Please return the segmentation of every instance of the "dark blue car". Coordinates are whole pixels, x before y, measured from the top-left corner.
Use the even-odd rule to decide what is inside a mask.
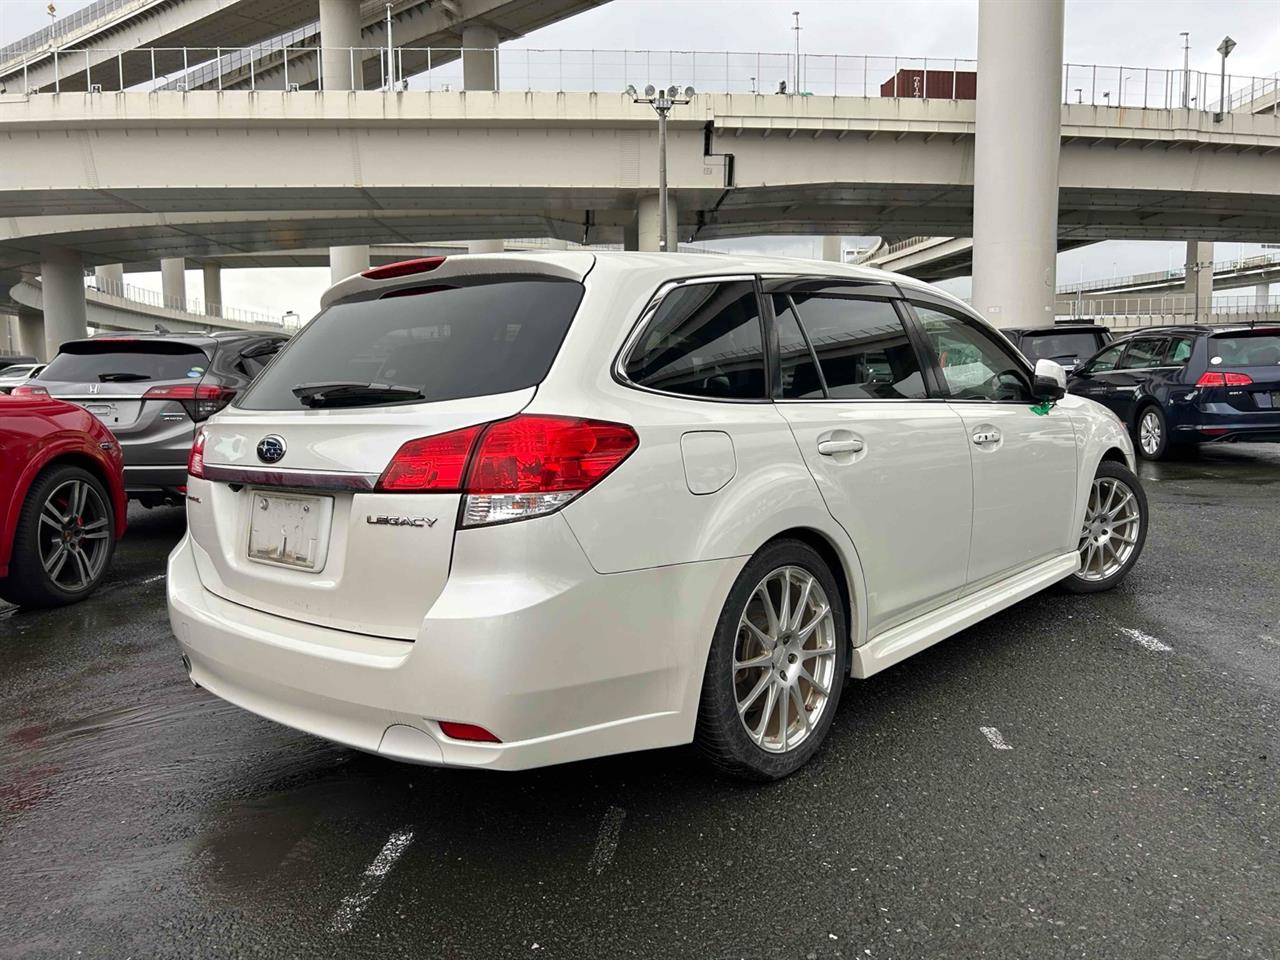
[[[1110,408],[1128,426],[1140,456],[1152,460],[1164,459],[1180,447],[1209,442],[1280,442],[1280,326],[1195,326],[1144,329],[1120,338],[1078,366],[1068,382],[1068,392],[1095,400]]]

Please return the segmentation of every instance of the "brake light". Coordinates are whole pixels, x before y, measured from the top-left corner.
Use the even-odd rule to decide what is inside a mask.
[[[448,721],[439,721],[439,726],[442,732],[451,739],[478,742],[500,743],[499,738],[481,726],[473,724]]]
[[[180,384],[167,386],[158,386],[148,389],[143,396],[143,400],[175,400],[181,404],[193,421],[200,422],[222,409],[235,397],[236,391],[228,388],[210,384]]]
[[[373,268],[362,272],[361,276],[368,279],[380,280],[397,278],[432,271],[444,263],[446,258],[442,256],[433,256],[396,262]]]
[[[1241,373],[1231,372],[1211,371],[1203,374],[1196,383],[1197,387],[1217,387],[1250,385],[1254,382],[1249,375]]]
[[[206,440],[206,435],[203,427],[196,430],[188,460],[187,471],[190,477],[199,478],[204,478],[204,452]]]
[[[477,526],[541,516],[556,511],[602,480],[638,447],[638,437],[633,428],[624,424],[558,416],[520,415],[512,418],[408,442],[401,447],[378,481],[378,490],[409,492],[460,492],[465,494],[461,526]]]
[[[48,389],[41,386],[23,384],[16,386],[11,391],[11,396],[49,396]]]

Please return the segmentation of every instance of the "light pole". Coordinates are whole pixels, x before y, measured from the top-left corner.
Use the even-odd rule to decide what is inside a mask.
[[[388,1],[385,5],[385,21],[387,56],[387,91],[391,93],[394,89],[394,79],[395,75],[393,57],[392,12],[392,3]]]
[[[800,42],[800,31],[802,30],[799,19],[800,13],[798,10],[792,13],[794,20],[794,25],[792,28],[795,33],[795,49],[796,65],[794,94],[799,95],[801,91]]]
[[[1075,92],[1077,93],[1077,104],[1082,104],[1082,88],[1075,88]]]
[[[1179,34],[1184,40],[1184,60],[1182,102],[1182,106],[1185,110],[1189,105],[1189,32],[1184,31]]]
[[[683,91],[673,85],[662,91],[656,90],[652,83],[645,86],[643,97],[639,95],[634,85],[628,85],[625,92],[637,103],[650,104],[658,115],[659,187],[659,252],[667,252],[668,222],[668,207],[666,126],[668,114],[674,105],[684,105],[690,103],[695,93],[693,86],[686,86]]]
[[[1225,78],[1225,67],[1227,58],[1238,44],[1228,34],[1216,49],[1221,55],[1220,94],[1219,109],[1215,116],[1215,123],[1223,120],[1226,109]]]

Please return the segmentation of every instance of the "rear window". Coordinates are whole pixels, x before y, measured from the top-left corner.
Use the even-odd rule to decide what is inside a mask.
[[[1211,362],[1237,366],[1267,366],[1280,364],[1280,334],[1242,332],[1211,337],[1209,344],[1209,357]]]
[[[1044,359],[1057,360],[1065,359],[1069,360],[1089,357],[1102,345],[1097,334],[1089,332],[1063,332],[1059,333],[1031,334],[1024,336],[1021,349],[1030,360]]]
[[[36,379],[43,381],[87,383],[102,382],[134,382],[197,379],[203,376],[208,366],[208,357],[198,346],[183,343],[139,340],[130,342],[116,341],[88,341],[67,344]]]
[[[306,406],[291,391],[303,383],[374,383],[416,388],[430,402],[509,392],[538,384],[546,376],[584,293],[581,283],[545,278],[409,288],[379,299],[341,302],[323,311],[294,338],[236,404],[244,409],[287,410]]]

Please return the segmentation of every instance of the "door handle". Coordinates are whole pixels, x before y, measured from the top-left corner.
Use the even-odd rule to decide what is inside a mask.
[[[863,450],[864,444],[861,440],[853,439],[828,439],[818,441],[817,448],[820,455],[833,456],[842,453],[855,453]]]
[[[972,433],[972,439],[975,445],[985,445],[999,442],[1001,435],[998,430],[985,430]]]

